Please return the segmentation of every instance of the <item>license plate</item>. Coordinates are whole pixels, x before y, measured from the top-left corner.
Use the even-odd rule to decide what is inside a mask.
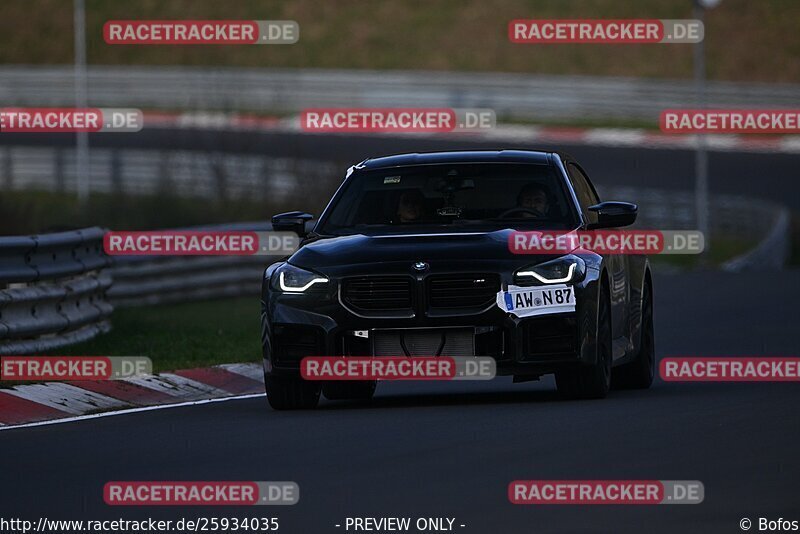
[[[524,287],[510,286],[508,290],[498,293],[498,305],[507,312],[520,316],[528,316],[555,313],[571,312],[575,310],[575,302],[574,287],[561,285],[549,287]]]

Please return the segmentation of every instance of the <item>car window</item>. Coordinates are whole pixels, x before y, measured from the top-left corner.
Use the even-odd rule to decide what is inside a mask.
[[[585,218],[591,223],[597,221],[597,213],[588,211],[588,207],[599,203],[599,198],[592,187],[588,179],[578,166],[572,163],[568,163],[568,168],[571,182]]]
[[[461,163],[412,166],[359,172],[350,177],[322,222],[321,232],[329,234],[372,233],[413,230],[424,232],[427,226],[433,231],[465,229],[480,231],[513,227],[530,228],[550,227],[557,229],[577,227],[577,214],[569,201],[566,183],[550,164],[471,164]]]

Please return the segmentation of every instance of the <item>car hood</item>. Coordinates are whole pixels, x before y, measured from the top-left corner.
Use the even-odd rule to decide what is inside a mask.
[[[499,267],[504,269],[543,262],[561,255],[524,255],[511,253],[507,242],[513,230],[507,229],[490,232],[386,235],[370,236],[360,234],[320,239],[303,246],[289,259],[290,263],[299,267],[316,270],[320,272],[333,274],[348,267],[374,267],[380,263],[385,269],[395,263],[404,270],[419,261],[435,266],[458,267],[468,269],[472,266],[493,269]]]

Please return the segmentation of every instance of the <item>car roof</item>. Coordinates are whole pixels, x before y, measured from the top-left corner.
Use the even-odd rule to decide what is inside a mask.
[[[436,164],[467,163],[512,163],[549,164],[549,157],[554,154],[563,158],[560,153],[549,151],[519,150],[465,150],[463,151],[448,151],[400,154],[367,159],[356,166],[357,169],[376,169],[394,167]]]

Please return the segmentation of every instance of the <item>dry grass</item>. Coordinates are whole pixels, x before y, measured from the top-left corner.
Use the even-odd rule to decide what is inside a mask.
[[[507,22],[514,18],[691,18],[691,0],[496,0],[491,2],[472,0],[401,0],[383,3],[376,0],[227,0],[141,0],[134,2],[87,0],[88,58],[93,64],[163,64],[380,69],[434,69],[682,78],[691,76],[691,45],[516,45],[509,42],[506,33]],[[706,37],[710,78],[772,82],[800,82],[800,3],[796,0],[725,0],[707,16]],[[146,46],[107,46],[102,39],[102,24],[109,19],[296,19],[301,25],[300,43],[286,46],[194,46],[172,47]],[[29,64],[71,63],[72,59],[72,2],[65,0],[4,0],[0,5],[0,63]]]

